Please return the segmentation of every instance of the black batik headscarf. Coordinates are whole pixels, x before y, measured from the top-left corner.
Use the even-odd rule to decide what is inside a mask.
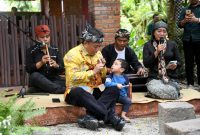
[[[130,37],[130,32],[128,30],[124,29],[119,29],[115,34],[115,39],[118,38],[125,38],[129,39]]]
[[[87,24],[84,31],[83,30],[81,39],[83,39],[85,41],[97,42],[100,43],[104,41],[104,34],[99,30],[95,28],[94,28],[89,24]]]

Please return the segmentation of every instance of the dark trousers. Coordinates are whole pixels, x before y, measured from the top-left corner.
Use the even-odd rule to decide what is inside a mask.
[[[50,79],[38,72],[35,72],[31,74],[29,78],[29,87],[33,87],[38,90],[34,92],[41,92],[58,93],[64,93],[66,89],[65,86],[65,80],[60,77],[61,76],[56,76],[52,79]]]
[[[99,120],[102,120],[107,121],[111,119],[115,116],[115,106],[117,99],[118,101],[119,93],[119,89],[116,87],[110,87],[105,89],[97,99],[91,94],[79,87],[74,87],[76,88],[72,88],[70,92],[66,97],[65,101],[69,104],[75,105],[76,106],[85,107],[88,113],[93,116]]]
[[[184,53],[185,61],[185,67],[187,82],[188,85],[194,85],[194,62],[196,62],[197,68],[197,72],[198,84],[200,84],[200,52],[199,54],[200,46],[200,42],[184,41],[183,44]]]
[[[118,102],[122,104],[123,105],[122,110],[124,112],[128,112],[129,108],[131,105],[131,99],[129,97],[123,96],[124,97],[120,96],[119,97]]]

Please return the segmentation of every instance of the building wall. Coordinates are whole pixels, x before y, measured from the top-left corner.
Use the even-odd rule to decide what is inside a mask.
[[[83,2],[86,0],[64,0],[64,9],[65,15],[80,15],[84,14],[82,12],[83,8],[82,4],[83,6]],[[48,0],[49,5],[50,11],[49,10],[50,14],[50,15],[59,16],[63,15],[62,14],[62,11],[61,0]],[[43,0],[43,1],[47,1],[47,0]]]
[[[114,35],[116,31],[120,28],[120,0],[64,0],[64,10],[66,15],[72,14],[76,15],[83,14],[85,15],[87,20],[94,26],[99,29],[103,31],[105,35],[105,38],[104,45],[114,42]],[[51,15],[61,16],[61,0],[49,0],[50,14]]]
[[[120,28],[120,0],[88,0],[89,17],[91,20],[91,21],[95,27],[103,31],[105,35],[105,38],[104,45],[106,45],[110,43],[114,42],[114,35],[116,31]]]
[[[65,14],[68,15],[72,15],[70,14],[77,15],[83,14],[82,13],[82,0],[64,0],[64,6]]]

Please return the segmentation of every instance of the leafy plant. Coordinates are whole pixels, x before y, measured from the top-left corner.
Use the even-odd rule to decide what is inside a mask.
[[[25,134],[30,135],[36,130],[43,130],[48,131],[48,129],[46,128],[38,127],[34,127],[29,125],[25,125],[24,122],[26,120],[34,117],[40,115],[44,114],[46,112],[44,108],[35,109],[35,104],[31,99],[21,105],[17,105],[16,103],[17,99],[17,95],[12,97],[8,100],[6,102],[5,99],[6,98],[0,97],[0,134],[7,135],[20,135]],[[1,93],[0,93],[1,95],[5,95]]]
[[[5,4],[9,7],[17,7],[18,11],[21,12],[36,12],[41,11],[40,6],[41,8],[41,4],[40,0],[28,1],[23,1],[17,0],[19,1],[13,0],[6,0],[8,1],[4,0],[1,0],[2,3],[7,3]]]
[[[161,19],[166,20],[167,13],[166,12],[166,0],[121,0],[121,17],[122,15],[121,23],[121,27],[124,28],[125,28],[132,32],[131,33],[129,45],[133,48],[137,55],[139,59],[142,59],[142,52],[144,43],[148,41],[150,38],[150,37],[146,35],[146,29],[148,24],[152,21],[152,17],[154,13],[159,13]]]

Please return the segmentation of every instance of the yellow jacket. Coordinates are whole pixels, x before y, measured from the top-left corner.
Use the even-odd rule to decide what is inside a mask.
[[[100,51],[99,51],[94,55],[93,56],[89,55],[88,54],[83,45],[84,44],[81,44],[71,49],[64,57],[64,61],[66,80],[66,89],[65,96],[69,93],[71,88],[73,87],[80,86],[85,86],[91,89],[96,88],[100,84],[97,81],[99,77],[96,76],[98,75],[94,75],[93,69],[97,63],[99,59],[103,57]],[[100,77],[101,75],[100,80],[106,76],[106,67],[105,67],[101,70]],[[101,81],[100,83],[102,83]]]

